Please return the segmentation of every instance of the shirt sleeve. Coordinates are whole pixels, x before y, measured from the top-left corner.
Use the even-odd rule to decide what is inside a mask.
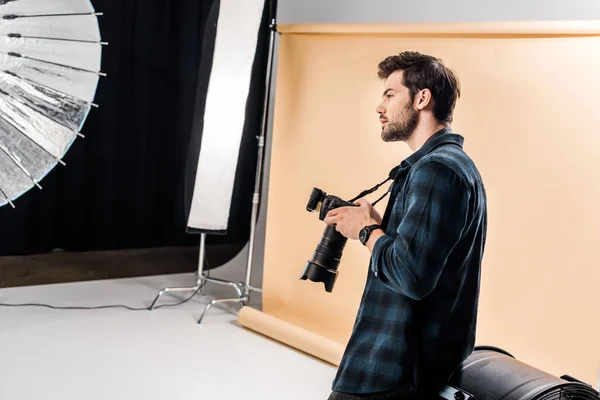
[[[438,161],[430,161],[416,168],[408,179],[405,201],[405,213],[397,228],[395,237],[385,235],[379,238],[374,246],[371,257],[371,268],[375,275],[387,286],[393,290],[416,300],[422,299],[434,290],[449,255],[459,239],[466,224],[469,204],[469,191],[460,178],[448,167]]]

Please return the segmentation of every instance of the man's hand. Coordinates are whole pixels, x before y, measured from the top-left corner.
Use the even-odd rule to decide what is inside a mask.
[[[324,220],[327,225],[335,225],[337,231],[347,238],[350,239],[357,240],[361,229],[368,225],[381,224],[382,220],[380,215],[366,199],[360,199],[355,203],[359,207],[353,207],[349,206],[345,207],[340,207],[330,211]]]

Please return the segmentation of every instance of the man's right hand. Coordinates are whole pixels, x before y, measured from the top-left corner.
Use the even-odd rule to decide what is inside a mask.
[[[382,222],[382,217],[378,211],[373,207],[371,205],[371,218],[375,220],[379,226]]]

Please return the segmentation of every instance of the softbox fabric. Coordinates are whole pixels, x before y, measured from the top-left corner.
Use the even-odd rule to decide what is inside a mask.
[[[247,118],[250,114],[254,118],[251,128],[252,140],[259,134],[260,123],[256,124],[255,119],[262,109],[264,92],[259,90],[252,93],[253,82],[258,81],[264,88],[264,74],[256,73],[257,49],[261,29],[265,29],[264,19],[265,7],[265,0],[221,0],[214,4],[218,17],[216,23],[216,35],[211,62],[211,71],[203,109],[196,110],[203,117],[196,119],[192,135],[192,156],[197,159],[191,163],[189,171],[194,173],[192,196],[189,204],[188,225],[188,232],[202,232],[216,234],[227,234],[230,223],[231,211],[241,205],[232,203],[235,185],[239,177],[239,168],[248,169],[248,164],[241,165],[241,148],[244,142],[244,133],[248,131]],[[199,101],[196,108],[203,106]],[[262,96],[255,96],[259,91]]]

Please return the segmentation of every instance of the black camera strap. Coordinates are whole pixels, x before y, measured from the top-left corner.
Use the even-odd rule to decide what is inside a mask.
[[[378,199],[374,202],[373,201],[372,206],[374,206],[380,201],[388,195],[391,191],[391,186],[390,184],[390,188]]]
[[[362,192],[348,202],[353,203],[360,198],[361,198],[378,190],[382,185],[391,180],[395,179],[396,176],[401,166],[396,166],[391,170],[387,179],[370,189],[362,191]],[[389,194],[391,190],[391,185],[386,192],[378,199],[371,205],[374,206]]]

